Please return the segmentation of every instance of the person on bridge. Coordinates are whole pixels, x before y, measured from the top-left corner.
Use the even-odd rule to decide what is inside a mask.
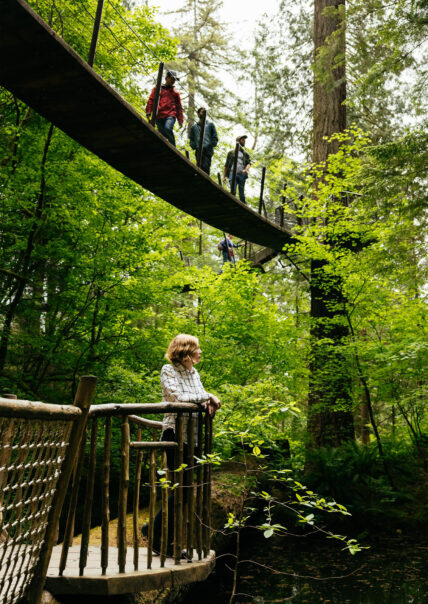
[[[165,356],[170,363],[162,367],[160,378],[162,389],[162,402],[194,403],[199,404],[213,417],[221,405],[220,400],[214,395],[207,392],[202,385],[199,374],[193,366],[201,360],[201,351],[198,338],[187,334],[179,334],[173,338],[169,345]],[[161,441],[173,442],[178,440],[176,433],[176,423],[177,413],[165,413],[163,421],[163,430]],[[174,527],[174,494],[168,498],[168,536],[167,555],[172,557],[173,551]],[[154,519],[154,530],[153,549],[156,554],[160,554],[162,527],[162,510],[160,510]],[[187,443],[187,432],[188,414],[184,413],[183,417],[184,431],[184,461],[188,458]],[[174,455],[174,450],[167,449],[167,464],[170,471],[175,470]],[[195,443],[197,443],[198,435],[197,424],[198,412],[193,413],[195,420]],[[183,488],[183,503],[186,503],[188,489]],[[143,537],[148,534],[148,525],[143,525],[142,530]],[[185,472],[184,478],[186,483],[187,476]]]
[[[223,181],[225,183],[228,176],[232,195],[236,195],[236,185],[238,185],[239,193],[239,199],[244,203],[246,203],[245,192],[245,184],[251,164],[251,161],[249,155],[244,149],[246,141],[247,135],[243,135],[236,138],[236,142],[239,143],[239,147],[237,163],[236,180],[232,188],[233,172],[233,168],[235,157],[235,150],[229,152],[227,156],[224,168]]]
[[[210,171],[211,163],[214,151],[214,147],[218,144],[218,135],[214,123],[210,121],[206,120],[205,123],[204,137],[202,150],[201,169],[209,175]],[[194,124],[191,128],[190,133],[190,146],[195,152],[196,156],[199,148],[200,133],[203,121],[206,116],[206,110],[204,107],[200,107],[197,112],[199,122]]]
[[[230,262],[235,265],[235,260],[233,248],[239,248],[242,244],[235,244],[232,240],[234,236],[230,234],[218,243],[218,247],[222,253],[223,260],[222,264],[223,266],[226,262]]]
[[[175,138],[173,130],[176,119],[181,129],[183,122],[183,112],[180,95],[174,88],[175,81],[179,79],[175,71],[169,70],[166,75],[165,84],[161,86],[157,113],[156,118],[156,124],[159,131],[162,135],[166,137],[169,142],[175,146]],[[153,106],[155,97],[156,87],[154,87],[147,102],[146,111],[147,118],[150,119],[153,110]]]

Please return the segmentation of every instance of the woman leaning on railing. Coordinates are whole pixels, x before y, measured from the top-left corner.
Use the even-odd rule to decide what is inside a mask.
[[[200,377],[194,366],[200,361],[202,352],[197,338],[187,334],[178,334],[170,343],[165,357],[171,362],[163,366],[161,372],[162,402],[185,403],[198,403],[206,410],[211,418],[221,406],[220,400],[214,395],[206,392],[201,382]],[[198,412],[191,414],[184,414],[179,421],[184,423],[179,430],[183,430],[184,438],[182,457],[187,460],[189,455],[188,446],[188,437],[189,419],[194,426],[194,442],[198,446]],[[161,441],[178,441],[177,413],[165,413]],[[161,509],[154,520],[153,552],[159,555],[162,533],[162,513],[166,512]],[[172,556],[173,552],[174,530],[172,521],[168,526],[167,556]],[[170,449],[167,452],[167,466],[171,472],[177,469],[177,456],[174,456],[174,451]],[[174,515],[174,498],[171,494],[168,500],[168,516],[171,520]],[[192,465],[183,476],[183,482],[185,488],[189,472],[193,472]],[[183,504],[186,504],[188,490],[183,488]],[[145,524],[142,528],[143,535],[147,534],[149,526]],[[183,550],[182,557],[186,559],[187,555]]]

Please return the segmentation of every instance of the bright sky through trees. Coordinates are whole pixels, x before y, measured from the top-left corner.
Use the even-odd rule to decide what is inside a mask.
[[[263,0],[263,2],[256,2],[245,0],[224,0],[222,9],[219,13],[223,22],[227,24],[230,32],[233,37],[233,42],[242,48],[249,49],[253,41],[253,37],[254,29],[258,20],[264,13],[273,14],[278,4],[278,0]],[[160,7],[161,15],[160,20],[164,26],[170,28],[175,26],[175,20],[174,11],[182,7],[183,3],[182,0],[147,0],[148,5]]]

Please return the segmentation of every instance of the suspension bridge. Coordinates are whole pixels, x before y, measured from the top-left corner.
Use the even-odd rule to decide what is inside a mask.
[[[243,203],[208,176],[170,143],[109,85],[22,0],[0,0],[0,49],[3,57],[8,57],[0,63],[0,84],[76,141],[113,167],[159,197],[183,211],[224,232],[230,232],[244,240],[278,251],[293,240],[291,229],[262,215]]]

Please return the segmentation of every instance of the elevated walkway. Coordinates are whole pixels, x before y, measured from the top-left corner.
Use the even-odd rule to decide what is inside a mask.
[[[229,232],[245,240],[277,250],[292,239],[291,231],[265,218],[241,202],[211,179],[168,142],[128,103],[116,92],[22,0],[0,0],[0,84],[82,145],[119,171],[177,208],[218,229]]]

